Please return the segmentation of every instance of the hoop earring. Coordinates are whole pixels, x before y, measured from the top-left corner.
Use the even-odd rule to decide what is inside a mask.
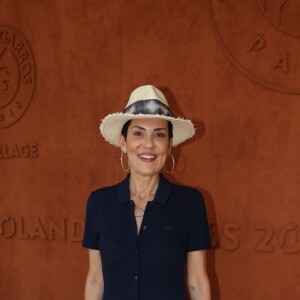
[[[172,173],[175,167],[175,160],[172,154],[170,152],[168,156],[170,156],[172,160],[172,165],[173,163],[171,170],[166,170],[165,165],[164,167],[164,171],[167,173]]]
[[[125,173],[129,171],[130,162],[128,162],[128,165],[126,170],[123,163],[123,154],[126,153],[122,151],[121,154],[120,160],[121,164],[121,166],[123,170]]]

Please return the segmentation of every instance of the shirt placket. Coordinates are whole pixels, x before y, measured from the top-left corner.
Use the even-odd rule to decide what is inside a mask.
[[[130,199],[130,203],[131,229],[131,237],[132,235],[134,241],[133,243],[132,250],[132,254],[134,258],[133,261],[132,277],[133,285],[133,300],[139,300],[138,289],[139,291],[139,250],[137,232],[136,219],[135,221],[134,209],[135,203],[131,200]]]
[[[153,211],[152,212],[153,205],[153,201],[149,201],[146,206],[146,207],[141,225],[139,233],[136,237],[136,245],[137,247],[135,252],[136,254],[136,259],[138,268],[137,283],[137,287],[138,295],[140,294],[139,289],[141,288],[140,275],[140,256],[143,250],[143,243],[147,238],[149,230],[151,230],[151,224],[150,222]],[[135,224],[136,227],[136,222],[134,218]]]

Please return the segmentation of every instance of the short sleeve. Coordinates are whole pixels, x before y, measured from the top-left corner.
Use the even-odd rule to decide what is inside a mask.
[[[191,202],[191,206],[189,212],[190,223],[188,235],[188,252],[192,251],[208,249],[211,248],[211,244],[208,224],[206,210],[204,201],[202,196],[200,192],[196,191],[195,198]]]
[[[92,249],[99,250],[99,236],[97,233],[95,226],[95,212],[93,202],[92,194],[91,194],[88,199],[86,207],[86,213],[85,226],[83,239],[82,246],[86,248]]]

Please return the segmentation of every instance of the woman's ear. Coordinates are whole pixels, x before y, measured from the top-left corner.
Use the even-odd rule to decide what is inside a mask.
[[[126,141],[123,135],[121,133],[120,135],[119,142],[121,150],[122,150],[122,152],[126,153],[127,151],[126,145]]]

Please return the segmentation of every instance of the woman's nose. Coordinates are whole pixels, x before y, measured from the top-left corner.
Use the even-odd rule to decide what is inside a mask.
[[[146,135],[145,140],[144,146],[148,148],[153,148],[154,146],[153,140],[152,136],[147,136]]]

